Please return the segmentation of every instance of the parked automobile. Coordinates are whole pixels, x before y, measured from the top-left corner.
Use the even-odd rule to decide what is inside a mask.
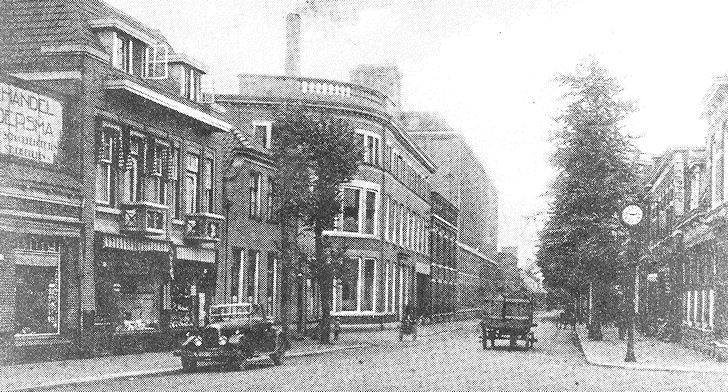
[[[225,363],[236,369],[244,369],[250,359],[255,359],[268,356],[276,366],[283,362],[286,346],[285,338],[280,328],[273,325],[273,320],[266,317],[264,309],[259,304],[243,303],[234,304],[214,305],[209,310],[209,323],[194,333],[189,334],[179,350],[174,351],[175,355],[180,356],[182,365],[184,371],[191,371],[196,369],[199,362],[210,362]]]

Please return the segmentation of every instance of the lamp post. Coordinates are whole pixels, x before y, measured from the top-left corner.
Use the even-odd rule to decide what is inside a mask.
[[[628,281],[625,285],[625,288],[630,288],[632,292],[628,295],[629,301],[627,308],[628,339],[627,344],[627,350],[625,358],[625,362],[636,362],[634,350],[634,325],[636,288],[636,283],[637,269],[639,257],[639,245],[636,240],[638,236],[637,230],[640,224],[643,220],[644,214],[642,207],[635,203],[630,203],[623,208],[621,215],[622,221],[628,229],[630,237],[628,244],[627,254],[629,269]]]

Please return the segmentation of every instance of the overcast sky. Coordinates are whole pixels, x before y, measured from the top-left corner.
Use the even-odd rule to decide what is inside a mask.
[[[519,245],[523,265],[533,255],[540,214],[547,208],[544,196],[551,173],[547,161],[549,150],[547,135],[559,103],[552,77],[558,72],[571,72],[579,61],[592,54],[623,81],[626,95],[639,101],[640,111],[629,120],[629,131],[642,136],[639,145],[647,153],[658,153],[672,145],[700,145],[703,139],[702,100],[714,77],[728,71],[728,47],[725,29],[726,6],[720,2],[580,1],[510,0],[315,0],[312,8],[302,0],[214,0],[107,0],[112,4],[164,33],[177,51],[185,52],[209,65],[216,92],[234,92],[237,73],[282,74],[285,45],[285,14],[293,10],[303,11],[302,75],[347,80],[349,70],[359,64],[396,63],[403,74],[403,109],[438,111],[464,134],[492,174],[500,195],[500,246]]]

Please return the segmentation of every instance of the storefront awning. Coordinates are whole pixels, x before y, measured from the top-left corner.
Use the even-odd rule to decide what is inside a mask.
[[[142,238],[137,238],[120,236],[105,234],[104,233],[102,247],[111,248],[129,251],[133,251],[142,252],[146,251],[169,252],[170,248],[169,243],[165,241]]]
[[[183,246],[179,246],[175,248],[175,253],[176,259],[201,262],[214,264],[216,252],[214,250],[201,248],[192,248]]]

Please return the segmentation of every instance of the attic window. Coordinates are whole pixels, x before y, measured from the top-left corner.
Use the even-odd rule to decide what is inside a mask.
[[[128,73],[133,73],[133,41],[129,36],[119,33],[115,33],[113,40],[113,66],[116,68]]]
[[[150,79],[166,79],[168,76],[168,47],[162,43],[158,45],[151,45],[146,48],[145,54],[144,77]]]

